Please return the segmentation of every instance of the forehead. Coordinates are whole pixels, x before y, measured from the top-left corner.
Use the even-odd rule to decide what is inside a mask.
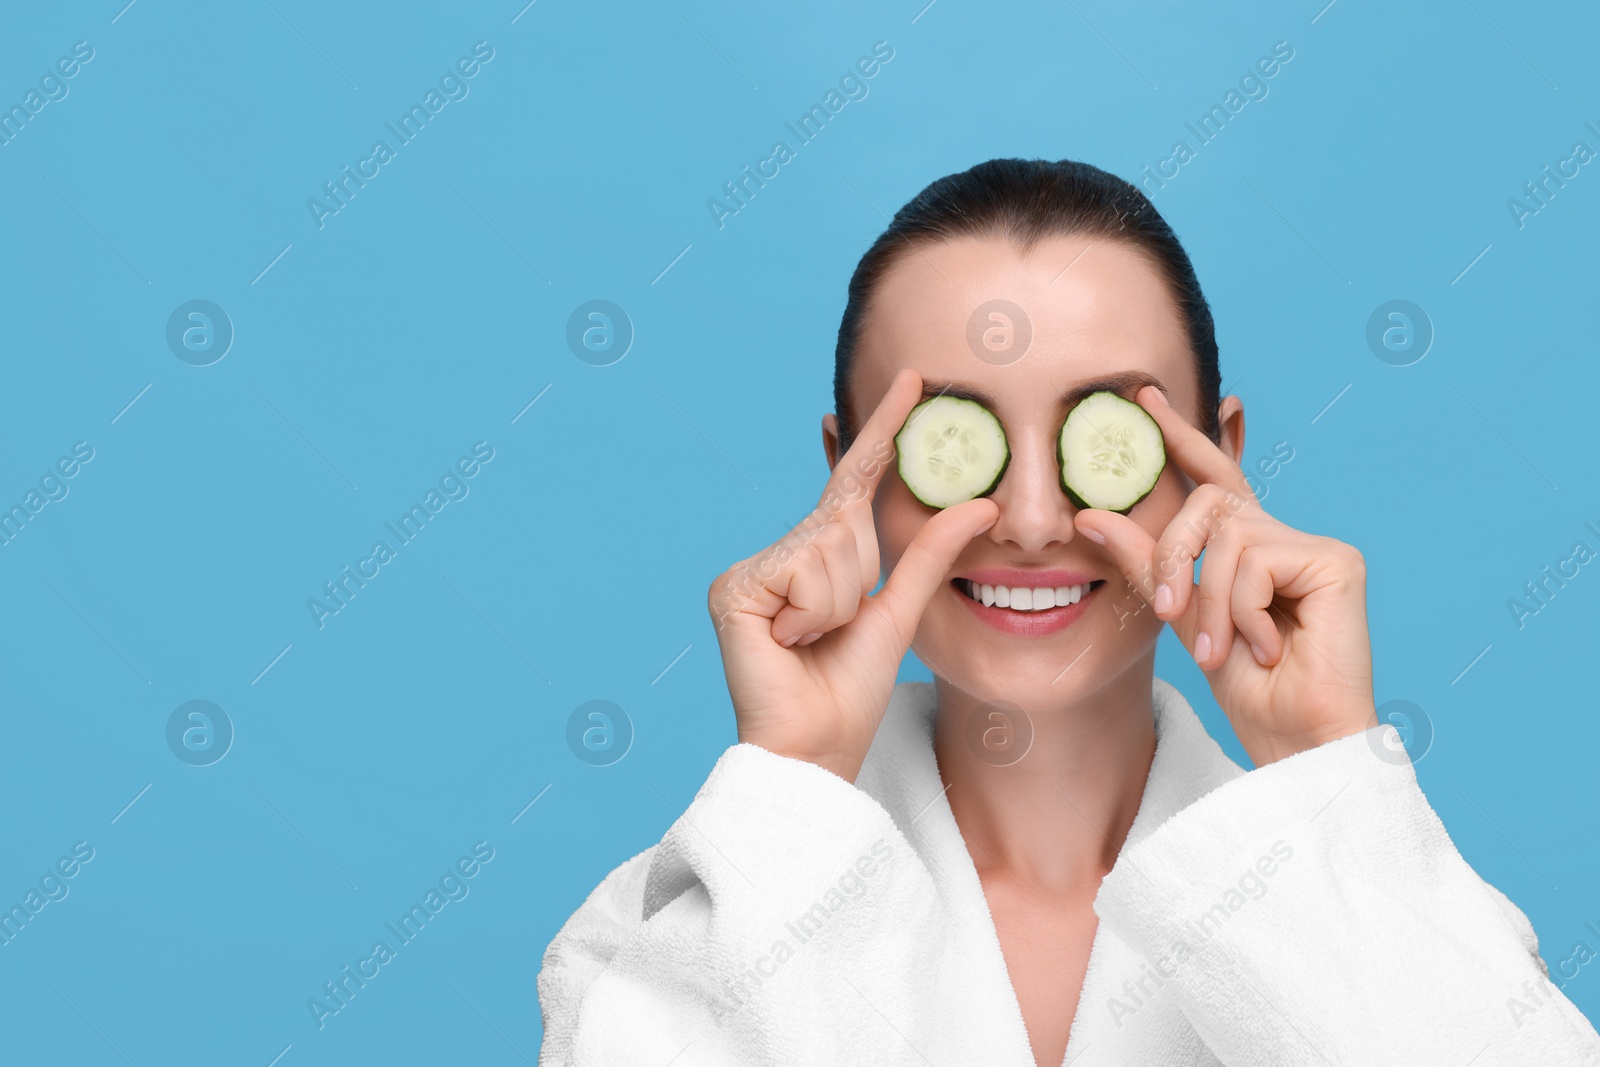
[[[1173,403],[1188,411],[1197,398],[1193,360],[1184,323],[1152,259],[1127,242],[1100,237],[1051,236],[1023,253],[1017,245],[1001,237],[965,237],[922,244],[899,254],[879,282],[868,312],[854,370],[858,417],[867,414],[899,368],[913,366],[925,380],[965,384],[989,394],[1013,415],[1054,412],[1059,395],[1079,383],[1121,372],[1140,372],[1161,382]]]

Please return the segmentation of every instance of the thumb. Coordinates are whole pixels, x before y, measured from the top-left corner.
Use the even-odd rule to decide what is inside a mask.
[[[991,527],[998,520],[998,505],[988,498],[978,498],[940,511],[926,522],[907,547],[880,592],[868,599],[882,608],[898,634],[902,653],[909,647],[924,611],[933,596],[944,583],[949,570],[964,548],[978,535]]]

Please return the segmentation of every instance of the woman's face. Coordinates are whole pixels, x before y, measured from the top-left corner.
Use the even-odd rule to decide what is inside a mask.
[[[1201,424],[1195,366],[1183,322],[1155,267],[1134,246],[1107,238],[1050,237],[1023,256],[1006,238],[970,237],[925,244],[899,256],[880,280],[853,366],[854,426],[860,428],[900,369],[909,366],[923,376],[927,395],[981,393],[1005,430],[1012,458],[991,498],[1000,508],[997,523],[967,545],[925,611],[913,642],[915,652],[935,674],[978,698],[1046,706],[1101,687],[1150,656],[1163,623],[1126,582],[1105,550],[1074,530],[1075,509],[1059,485],[1056,440],[1076,391],[1109,388],[1130,400],[1143,384],[1156,384],[1192,423]],[[1068,572],[1071,582],[1100,581],[1073,609],[1028,615],[975,603],[960,590],[958,578],[995,570]],[[892,570],[919,529],[936,512],[916,499],[892,468],[880,484],[873,506],[884,574]],[[1158,539],[1194,486],[1170,459],[1152,491],[1128,516]],[[1239,401],[1230,396],[1222,406],[1222,448],[1237,461],[1244,431]],[[823,422],[830,467],[837,461],[837,422],[831,414]],[[1021,574],[1011,584],[1042,584]]]

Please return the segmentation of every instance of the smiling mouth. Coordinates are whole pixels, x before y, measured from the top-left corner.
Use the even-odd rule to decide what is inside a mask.
[[[1104,580],[1095,580],[1076,586],[1040,587],[981,585],[965,578],[951,579],[951,584],[960,594],[985,606],[1009,610],[1019,615],[1027,615],[1076,604],[1098,587],[1105,584]]]

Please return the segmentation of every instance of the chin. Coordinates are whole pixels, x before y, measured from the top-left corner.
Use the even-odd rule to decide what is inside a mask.
[[[1082,689],[1098,650],[1085,651],[1081,638],[1076,635],[1059,639],[1021,639],[998,634],[980,643],[956,627],[940,627],[935,634],[917,640],[917,649],[929,652],[926,658],[917,650],[917,657],[940,681],[982,702],[1007,702],[1036,706],[1063,699]]]

